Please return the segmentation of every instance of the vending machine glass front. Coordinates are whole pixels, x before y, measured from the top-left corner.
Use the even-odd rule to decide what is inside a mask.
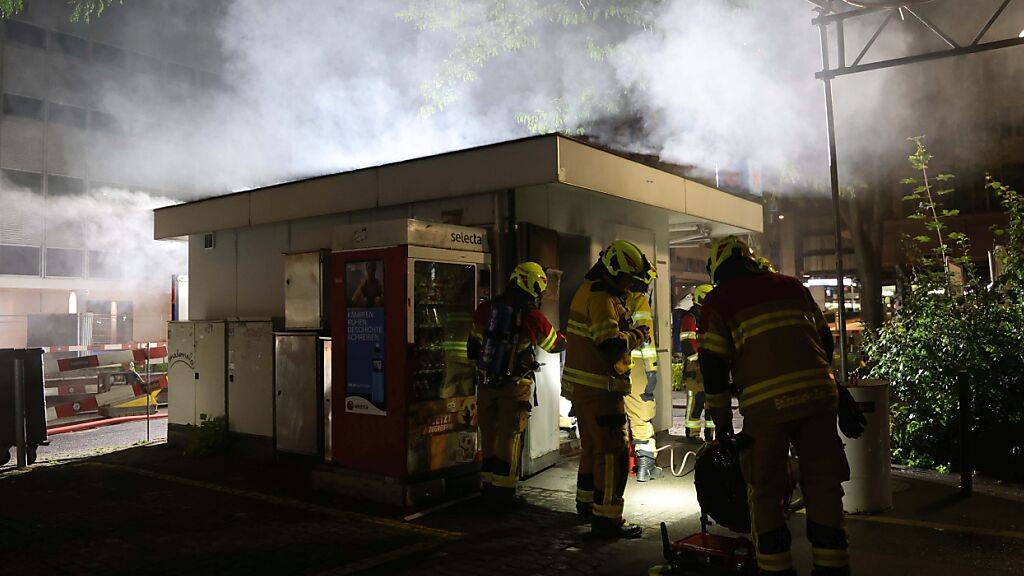
[[[413,290],[411,373],[412,396],[410,400],[408,472],[413,475],[433,472],[445,468],[474,462],[477,454],[476,405],[474,383],[474,366],[466,356],[466,342],[472,328],[472,317],[476,304],[477,268],[475,264],[414,260],[412,264]]]

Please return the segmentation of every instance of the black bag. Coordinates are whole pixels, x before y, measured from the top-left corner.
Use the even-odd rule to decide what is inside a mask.
[[[739,456],[739,447],[734,439],[725,439],[720,441],[706,444],[698,451],[694,472],[694,480],[698,501],[703,512],[719,525],[739,533],[750,533],[751,523],[747,493],[747,486],[741,472]]]

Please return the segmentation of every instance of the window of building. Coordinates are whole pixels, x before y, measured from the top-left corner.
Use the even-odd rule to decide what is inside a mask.
[[[84,181],[81,179],[50,174],[52,175],[47,175],[47,196],[66,196],[81,195],[84,191]]]
[[[0,173],[2,184],[4,190],[22,191],[26,191],[38,194],[42,193],[42,174],[10,169],[3,169]]]
[[[132,72],[159,75],[162,70],[162,62],[156,58],[138,53],[130,52],[127,59],[128,67]]]
[[[84,270],[84,252],[80,250],[76,250],[59,248],[45,248],[45,275],[49,277],[82,277]]]
[[[88,41],[79,37],[57,32],[51,32],[51,47],[55,50],[74,57],[85,59],[89,59],[89,46]]]
[[[93,61],[117,67],[124,67],[127,59],[126,52],[122,49],[94,41],[92,51]]]
[[[92,130],[114,133],[121,133],[123,130],[123,126],[116,116],[108,113],[96,111],[90,111],[91,121]]]
[[[36,276],[40,276],[40,248],[35,247],[0,245],[0,274]]]
[[[194,81],[194,73],[193,69],[183,65],[171,62],[168,62],[166,68],[166,74],[168,79],[188,84],[192,84]]]
[[[43,29],[33,25],[13,20],[7,20],[5,25],[6,31],[6,37],[8,41],[14,42],[38,48],[46,48],[46,33]]]
[[[43,101],[38,99],[25,97],[12,94],[3,94],[3,112],[5,115],[42,120],[43,118]]]
[[[89,267],[89,277],[94,278],[118,278],[122,276],[122,267],[118,254],[112,252],[96,251],[88,251]]]
[[[67,125],[83,129],[87,127],[87,112],[85,109],[72,106],[63,105],[49,102],[49,116],[48,118],[51,123]]]

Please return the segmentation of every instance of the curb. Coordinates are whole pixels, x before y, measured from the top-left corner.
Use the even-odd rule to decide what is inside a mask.
[[[47,430],[47,435],[50,436],[65,433],[76,432],[112,425],[130,422],[143,421],[147,419],[147,415],[141,415],[137,416],[128,416],[102,419],[51,428]],[[157,413],[149,416],[149,420],[166,419],[168,413]]]

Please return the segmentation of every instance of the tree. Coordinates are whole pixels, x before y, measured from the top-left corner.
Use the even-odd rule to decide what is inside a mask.
[[[901,292],[900,308],[868,341],[866,349],[871,363],[871,376],[888,380],[892,387],[892,446],[895,460],[910,465],[953,469],[960,467],[960,429],[970,427],[972,456],[980,472],[1018,481],[1024,473],[1024,359],[1019,352],[1024,345],[1024,281],[1024,198],[1007,186],[989,179],[985,188],[996,196],[1010,216],[1008,227],[999,235],[1007,239],[1004,276],[990,286],[970,257],[970,240],[964,233],[950,232],[945,221],[957,214],[955,210],[943,209],[941,199],[953,191],[947,187],[953,176],[928,172],[932,158],[918,137],[909,160],[921,176],[903,181],[914,188],[903,198],[916,208],[909,218],[924,223],[925,231],[908,240],[916,255],[909,281]],[[962,422],[957,411],[959,386],[970,385],[976,417],[975,421]]]
[[[97,18],[101,16],[107,8],[115,4],[123,4],[124,0],[70,0],[68,3],[72,9],[70,19],[71,21],[76,22],[82,21],[86,23],[90,22],[92,18]],[[24,0],[0,0],[0,18],[7,19],[21,12],[24,8]]]
[[[861,285],[860,293],[861,319],[867,331],[874,331],[881,327],[884,318],[882,294],[882,259],[883,223],[889,212],[888,195],[880,190],[868,190],[865,186],[844,190],[840,198],[840,214],[850,233],[855,255],[855,264]]]
[[[485,67],[500,56],[514,54],[537,45],[545,30],[552,26],[581,31],[580,49],[598,65],[615,51],[619,37],[616,24],[629,29],[650,28],[654,11],[664,0],[491,0],[481,3],[468,3],[457,0],[410,0],[398,17],[421,30],[440,32],[453,40],[453,46],[432,80],[421,86],[423,101],[420,113],[429,115],[442,111],[457,100],[458,89],[475,82]],[[583,132],[588,122],[617,112],[623,95],[616,86],[576,86],[569,97],[553,97],[545,107],[519,112],[515,119],[533,133],[560,131]]]

